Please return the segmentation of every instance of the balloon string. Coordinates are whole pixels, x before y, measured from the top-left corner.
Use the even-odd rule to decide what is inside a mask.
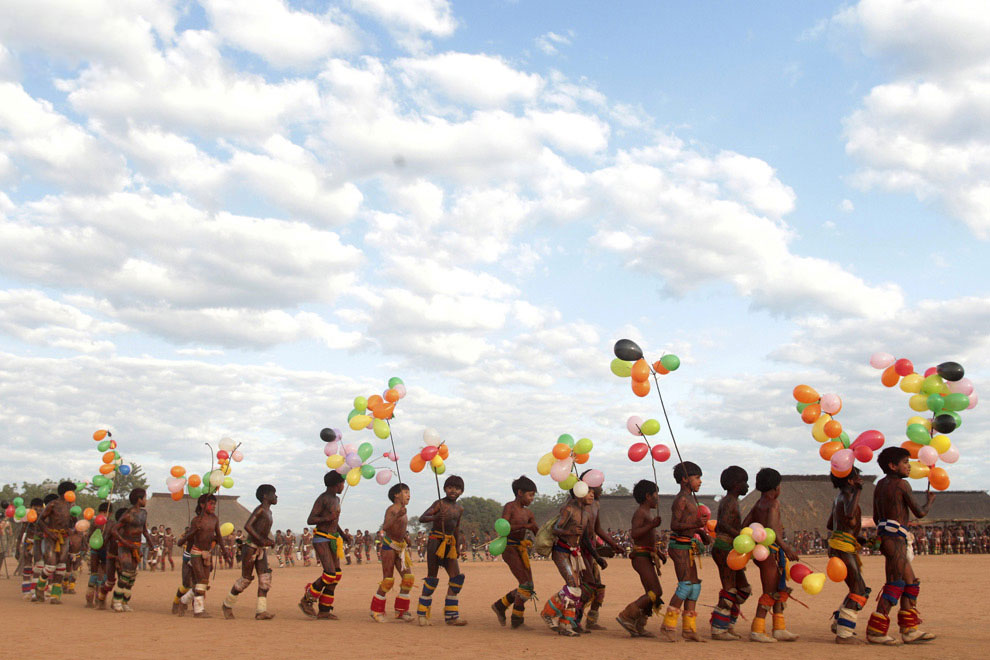
[[[671,426],[660,389],[656,372],[651,369],[651,373],[654,380],[657,394],[659,398],[663,414],[667,425],[668,431],[675,448],[679,460],[679,464],[683,466],[684,462]],[[696,493],[692,492],[692,496],[697,507],[698,503],[699,505]]]
[[[400,483],[402,482],[401,473],[399,467],[398,457],[396,453],[394,438],[392,434],[391,427],[388,419],[385,420],[389,430],[389,438],[391,443],[392,449],[392,453],[396,460],[394,461],[395,465],[396,474]]]

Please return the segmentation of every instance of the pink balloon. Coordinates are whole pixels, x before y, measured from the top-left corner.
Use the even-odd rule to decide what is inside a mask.
[[[769,549],[765,546],[761,545],[757,545],[752,552],[752,558],[758,561],[762,561],[766,560],[769,556]],[[764,538],[766,533],[764,531]]]
[[[359,467],[363,462],[360,456],[356,453],[348,453],[345,458],[345,464],[351,467]]]
[[[326,456],[329,456],[337,453],[340,444],[337,440],[324,444],[324,452]]]
[[[632,461],[637,462],[642,460],[646,456],[649,451],[649,446],[645,443],[636,443],[631,446],[628,451],[628,456]]]
[[[551,466],[550,475],[553,480],[557,482],[560,482],[567,478],[570,473],[573,462],[572,458],[565,458],[567,459],[558,460]]]
[[[970,403],[966,410],[975,408],[978,402],[978,395],[973,391],[969,396]]]
[[[398,394],[400,399],[404,398],[407,392],[406,388],[404,384],[399,384],[393,388]]]
[[[671,455],[670,449],[666,446],[661,444],[658,444],[653,446],[651,451],[653,459],[658,462],[663,462],[669,459]]]
[[[640,432],[638,427],[642,425],[644,421],[641,417],[637,416],[630,416],[627,421],[627,430],[632,434],[638,436],[642,436],[642,433]]]
[[[894,363],[895,359],[893,355],[883,352],[877,352],[870,357],[870,365],[877,369],[885,369]]]
[[[947,384],[949,391],[953,393],[960,393],[970,395],[974,390],[974,386],[971,380],[965,377],[957,381],[948,381]]]
[[[243,453],[239,450],[235,450],[231,455],[231,459],[235,462],[241,462],[243,459]]]
[[[752,534],[752,538],[754,542],[759,543],[763,542],[766,538],[767,534],[765,529],[761,527],[760,529],[753,529]]]
[[[831,459],[831,468],[840,473],[850,470],[853,465],[854,459],[854,454],[852,450],[848,449],[842,449],[834,453]]]
[[[941,454],[940,458],[943,462],[948,463],[955,463],[959,458],[959,453],[957,449],[953,446]]]
[[[600,470],[592,469],[585,474],[583,480],[589,487],[594,488],[601,486],[604,481],[604,475]]]
[[[376,473],[375,477],[378,484],[383,485],[387,484],[391,479],[392,475],[391,470],[385,469],[379,469]]]
[[[823,394],[820,400],[821,411],[831,415],[838,413],[842,405],[841,398],[835,394]]]
[[[341,441],[343,436],[341,429],[337,428],[334,428],[333,430],[335,434],[335,438],[339,441]]]
[[[765,528],[763,524],[756,522],[752,522],[749,526],[751,530],[755,532],[757,530],[765,530]]]
[[[398,459],[397,456],[394,452],[390,452],[388,458],[393,462],[397,462]]]
[[[358,452],[357,451],[357,446],[351,443],[344,445],[344,455]]]
[[[929,445],[927,445],[922,447],[918,452],[918,459],[924,464],[930,467],[934,465],[938,459],[938,454],[937,450]]]

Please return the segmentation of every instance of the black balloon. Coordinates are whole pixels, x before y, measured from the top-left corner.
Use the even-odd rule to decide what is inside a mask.
[[[962,365],[956,362],[948,361],[940,364],[936,367],[938,375],[947,381],[959,381],[964,377],[965,371]]]
[[[323,428],[320,433],[320,437],[323,441],[328,443],[333,441],[336,439],[336,435],[333,429],[329,428]]]
[[[932,426],[934,430],[940,433],[950,433],[955,430],[957,425],[954,416],[947,414],[940,414],[935,417],[932,423]]]
[[[633,341],[628,339],[619,339],[614,346],[614,353],[616,357],[622,360],[633,362],[643,358],[643,353],[641,348]]]

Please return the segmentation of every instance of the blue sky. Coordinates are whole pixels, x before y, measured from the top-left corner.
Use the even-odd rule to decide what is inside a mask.
[[[227,435],[244,442],[245,461],[235,467],[233,492],[250,500],[256,483],[271,479],[279,488],[283,526],[299,527],[324,471],[320,427],[344,427],[352,398],[379,392],[394,374],[409,385],[394,426],[403,467],[431,426],[451,445],[449,471],[466,476],[469,493],[506,499],[511,477],[530,472],[561,432],[590,437],[607,485],[631,484],[647,472],[626,459],[628,415],[658,416],[656,398],[637,399],[608,369],[613,341],[629,335],[651,354],[678,353],[684,366],[662,381],[672,425],[686,456],[703,465],[709,492],[728,463],[806,473],[826,470],[789,394],[802,381],[846,400],[839,418],[853,433],[875,427],[899,444],[909,412],[904,392],[882,388],[868,356],[883,349],[923,367],[950,359],[961,361],[978,388],[987,368],[986,240],[990,233],[990,139],[985,127],[990,26],[979,4],[884,0],[737,5],[716,3],[470,2],[147,0],[132,2],[9,1],[0,35],[0,409],[7,481],[44,478],[65,469],[84,479],[98,461],[87,437],[100,425],[112,428],[126,457],[143,464],[160,490],[173,463],[201,472],[206,443]],[[948,469],[955,487],[984,489],[988,426],[977,406],[953,438],[963,457]],[[348,494],[347,526],[374,527],[382,511],[385,489],[367,481]],[[402,472],[414,489],[413,509],[429,504],[430,479]],[[347,433],[346,442],[371,440],[371,434]]]

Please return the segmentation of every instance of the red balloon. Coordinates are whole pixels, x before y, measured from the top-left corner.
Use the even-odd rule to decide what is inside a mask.
[[[873,459],[873,450],[868,446],[864,444],[861,444],[854,448],[854,453],[855,459],[861,462],[866,463]]]
[[[851,448],[855,449],[857,446],[864,445],[875,451],[882,447],[885,440],[883,433],[877,430],[869,430],[861,433],[852,444]]]
[[[711,512],[710,508],[705,505],[699,505],[697,510],[699,517],[706,519],[711,519]]]
[[[914,373],[914,367],[912,362],[907,359],[903,358],[896,361],[893,366],[895,371],[899,376],[904,377]]]
[[[799,584],[809,575],[813,572],[811,568],[802,564],[796,563],[791,566],[790,573],[791,580]]]
[[[217,453],[217,458],[219,461],[223,461],[229,459],[229,453],[225,450],[219,450]]]
[[[631,446],[628,451],[628,456],[632,461],[637,462],[642,460],[646,456],[649,451],[649,446],[645,443],[636,443]]]
[[[937,374],[937,367],[930,367],[924,371],[924,377],[928,378],[927,377],[932,375]]]
[[[94,516],[93,523],[98,526],[103,526],[106,522],[106,516],[101,513]]]
[[[14,506],[11,503],[5,510],[5,516],[9,518],[13,518],[15,514],[16,510]]]
[[[671,455],[670,449],[666,446],[661,444],[658,444],[653,446],[651,451],[653,459],[658,462],[663,462],[669,459]]]
[[[439,450],[436,446],[426,446],[421,450],[420,455],[425,462],[428,462],[434,458],[437,454]]]

